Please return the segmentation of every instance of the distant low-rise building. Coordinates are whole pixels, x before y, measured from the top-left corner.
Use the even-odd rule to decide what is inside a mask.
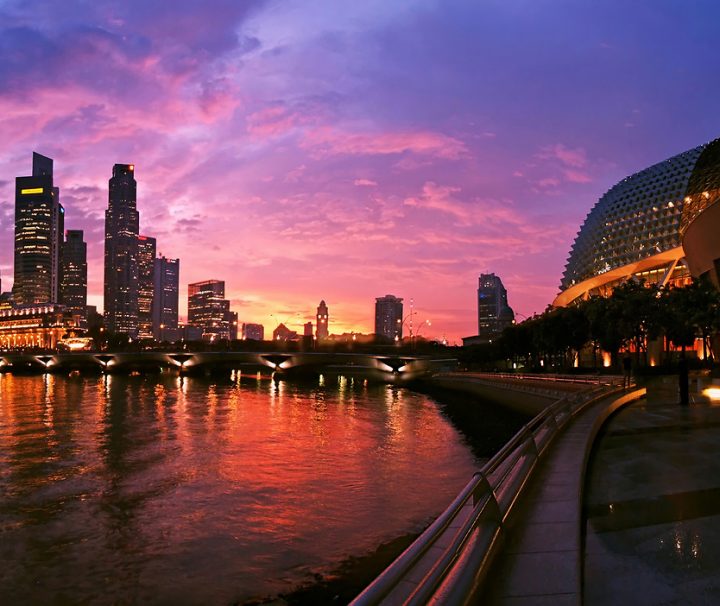
[[[245,340],[264,341],[264,329],[263,325],[259,324],[249,323],[244,323],[242,326],[242,338]]]
[[[273,334],[273,341],[295,341],[299,340],[298,332],[288,329],[282,322],[274,329]]]
[[[66,312],[64,306],[56,304],[45,304],[43,305],[23,305],[0,311],[0,350],[8,350],[30,348],[56,349],[60,340],[70,330],[76,328],[75,320],[72,315]]]

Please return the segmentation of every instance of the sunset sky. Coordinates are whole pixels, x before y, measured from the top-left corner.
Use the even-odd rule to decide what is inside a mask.
[[[89,260],[89,303],[102,307],[103,240],[108,181],[114,163],[135,163],[142,234],[157,237],[159,253],[181,259],[181,316],[186,312],[188,282],[221,278],[241,322],[261,322],[269,331],[281,320],[294,327],[312,318],[321,298],[330,306],[330,332],[373,331],[374,298],[390,293],[415,302],[415,322],[432,321],[420,334],[454,341],[476,332],[476,291],[478,274],[491,271],[502,277],[519,318],[541,311],[554,299],[572,241],[584,217],[600,196],[622,177],[720,135],[720,3],[710,0],[414,0],[272,0],[76,2],[0,0],[0,271],[3,291],[11,288],[13,268],[14,177],[30,174],[32,150],[52,157],[68,229],[85,229]]]

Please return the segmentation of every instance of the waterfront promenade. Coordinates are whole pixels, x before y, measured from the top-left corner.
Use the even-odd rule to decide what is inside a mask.
[[[676,376],[650,381],[647,389],[634,387],[593,399],[578,411],[542,453],[508,516],[497,515],[497,529],[491,515],[478,516],[476,530],[468,530],[466,545],[457,551],[444,580],[436,584],[432,599],[435,604],[476,603],[521,606],[528,605],[691,604],[712,604],[720,588],[720,535],[716,531],[720,517],[720,462],[720,408],[698,390],[691,397],[691,407],[679,406]],[[374,603],[412,604],[426,580],[411,573],[410,599],[397,599],[397,591]],[[469,561],[475,562],[475,573],[467,573]],[[488,541],[477,540],[484,533],[493,537]],[[482,542],[486,551],[484,556],[477,553]]]
[[[699,393],[693,394],[690,408],[679,406],[675,380],[651,384],[648,390],[633,390],[609,407],[607,401],[599,402],[582,413],[563,434],[536,473],[518,511],[516,523],[510,525],[504,549],[489,572],[482,603],[518,606],[547,604],[605,606],[615,604],[655,605],[715,604],[720,587],[720,487],[717,479],[720,475],[720,407]],[[607,418],[613,408],[618,412]]]
[[[672,381],[648,386],[648,396],[627,407],[610,419],[596,445],[596,450],[588,468],[585,498],[584,603],[590,606],[602,606],[610,604],[657,605],[717,604],[720,593],[720,413],[720,405],[698,393],[692,394],[690,407],[678,406],[677,386]]]
[[[593,443],[604,422],[616,410],[645,396],[645,389],[634,389],[625,394],[609,396],[589,406],[576,416],[566,429],[557,439],[531,479],[517,510],[508,525],[505,544],[492,568],[488,572],[484,602],[489,604],[528,605],[577,605],[582,603],[582,573],[583,547],[581,527],[585,471]]]

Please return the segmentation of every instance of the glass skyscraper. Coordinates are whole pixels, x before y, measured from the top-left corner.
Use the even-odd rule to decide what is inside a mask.
[[[73,316],[79,316],[81,326],[85,326],[87,315],[87,246],[83,238],[83,230],[67,230],[62,253],[62,268],[60,301]]]
[[[138,315],[139,311],[138,294],[139,279],[138,256],[139,216],[136,205],[136,181],[134,177],[134,165],[122,164],[114,164],[113,175],[109,182],[109,203],[105,215],[105,245],[104,302],[106,327],[110,332],[124,333],[135,339],[138,335]]]
[[[179,292],[179,259],[170,259],[160,256],[154,260],[154,287],[153,310],[153,335],[157,341],[173,341],[178,339],[178,314]]]
[[[155,270],[156,238],[140,235],[138,239],[138,337],[142,339],[153,339],[153,302],[155,286]]]
[[[59,201],[59,190],[53,184],[53,160],[33,152],[32,176],[16,177],[14,272],[13,299],[19,305],[42,303],[55,303],[59,301],[60,275],[60,267],[64,226],[64,210]]]
[[[225,299],[225,282],[218,280],[209,280],[201,282],[188,284],[188,323],[192,326],[203,329],[203,340],[214,341],[221,339],[232,339],[237,327],[237,316],[230,311],[229,306],[230,302]]]
[[[477,295],[478,299],[478,336],[487,341],[491,341],[500,335],[504,329],[514,321],[514,311],[508,306],[507,292],[500,278],[493,273],[488,274],[481,274],[479,278]]]

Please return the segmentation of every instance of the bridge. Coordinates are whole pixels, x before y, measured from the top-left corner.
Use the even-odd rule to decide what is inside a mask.
[[[126,374],[158,372],[168,370],[189,375],[206,375],[226,373],[234,370],[254,374],[258,373],[290,378],[326,374],[341,374],[381,382],[400,384],[442,371],[454,370],[458,362],[454,359],[417,356],[347,353],[303,352],[179,352],[78,352],[41,354],[23,353],[0,353],[0,372],[33,374],[46,373],[92,372]]]

